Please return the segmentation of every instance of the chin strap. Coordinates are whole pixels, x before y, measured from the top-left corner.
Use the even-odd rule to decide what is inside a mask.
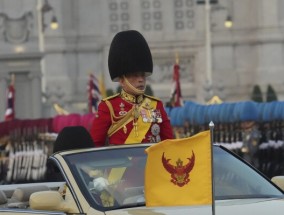
[[[124,79],[127,86],[128,87],[137,95],[140,95],[144,94],[146,87],[146,85],[143,90],[140,90],[136,88],[132,85],[131,84],[124,75],[123,78]]]

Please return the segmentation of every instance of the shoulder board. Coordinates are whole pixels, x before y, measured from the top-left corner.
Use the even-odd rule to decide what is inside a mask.
[[[159,98],[148,95],[144,94],[145,97],[155,100],[160,101],[160,99]]]
[[[120,93],[116,93],[118,94],[115,94],[111,96],[107,97],[101,100],[104,101],[109,100],[116,97],[120,95]]]

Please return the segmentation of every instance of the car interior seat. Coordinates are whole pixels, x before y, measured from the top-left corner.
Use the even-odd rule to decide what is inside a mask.
[[[7,204],[8,200],[6,195],[4,191],[0,190],[0,207],[2,207],[2,206]]]
[[[32,193],[41,191],[45,191],[50,190],[48,186],[42,185],[38,185],[36,186],[28,186],[26,187],[16,188],[11,197],[8,201],[7,206],[9,208],[27,208],[29,205],[29,199]]]

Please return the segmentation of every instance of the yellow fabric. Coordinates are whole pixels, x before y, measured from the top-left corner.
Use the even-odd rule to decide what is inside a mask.
[[[207,105],[214,104],[220,104],[224,102],[217,96],[213,96],[207,103]]]
[[[121,179],[126,169],[126,167],[121,167],[117,168],[112,168],[109,174],[108,179],[109,183],[112,184],[113,184]]]
[[[108,179],[108,180],[110,184],[113,184],[119,181],[119,179],[120,181],[127,167],[119,167],[117,168],[112,168],[109,174]],[[130,160],[132,160],[132,157],[127,158]]]
[[[146,206],[172,206],[195,205],[212,204],[212,183],[211,152],[210,131],[205,131],[189,138],[165,140],[146,149],[147,156],[147,160],[145,172],[145,192]],[[194,153],[194,164],[190,172],[189,171],[188,183],[179,186],[173,183],[174,179],[169,171],[167,171],[163,164],[162,159],[164,153],[165,160],[174,167],[178,167],[176,162],[180,159],[183,162],[182,167],[190,163],[192,158]],[[184,182],[186,178],[179,177],[179,183]],[[184,176],[183,174],[173,173],[173,176]],[[184,172],[183,170],[178,173]]]
[[[143,122],[141,115],[140,115],[137,122],[138,126],[138,135],[137,137],[135,131],[134,126],[132,129],[128,137],[125,142],[125,144],[141,143],[143,139],[144,139],[147,132],[152,124],[153,123],[147,123]],[[154,109],[156,109],[157,103],[157,101],[148,99],[149,98],[145,98],[143,102],[139,108],[139,112],[140,114],[141,110],[146,103],[151,103],[151,107]]]
[[[102,98],[106,98],[107,97],[105,83],[104,72],[101,72],[101,74],[99,82],[99,86]]]

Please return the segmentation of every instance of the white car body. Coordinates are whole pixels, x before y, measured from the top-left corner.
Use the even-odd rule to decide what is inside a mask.
[[[126,187],[121,194],[123,199],[114,195],[113,198],[118,203],[110,206],[101,205],[100,201],[96,195],[101,192],[101,188],[98,190],[95,186],[94,180],[98,177],[93,175],[99,173],[93,170],[100,169],[126,165],[125,168],[130,168],[133,164],[131,159],[126,162],[124,158],[135,157],[143,158],[141,163],[135,164],[135,170],[140,168],[143,175],[146,156],[144,150],[150,144],[131,145],[76,150],[72,150],[55,154],[50,157],[51,161],[55,164],[64,178],[63,182],[52,182],[28,184],[0,185],[0,191],[6,195],[7,202],[1,204],[1,192],[0,195],[0,215],[31,214],[44,215],[51,214],[55,215],[72,213],[76,214],[95,215],[140,215],[145,214],[162,215],[182,215],[186,214],[203,215],[251,215],[255,214],[260,215],[266,215],[268,214],[279,215],[284,213],[284,195],[283,191],[267,178],[240,158],[221,146],[214,145],[215,196],[215,202],[214,207],[211,205],[146,207],[143,201],[143,187]],[[274,180],[280,187],[283,183],[283,177],[279,177]],[[45,185],[49,190],[36,190],[35,187]],[[105,183],[100,179],[101,187],[110,186],[110,183]],[[82,173],[87,169],[88,175],[86,178]],[[35,191],[30,191],[26,192],[29,187]],[[15,192],[18,187],[18,193]],[[61,193],[64,189],[64,195]],[[123,183],[125,179],[120,181]],[[25,201],[22,200],[27,197]]]

